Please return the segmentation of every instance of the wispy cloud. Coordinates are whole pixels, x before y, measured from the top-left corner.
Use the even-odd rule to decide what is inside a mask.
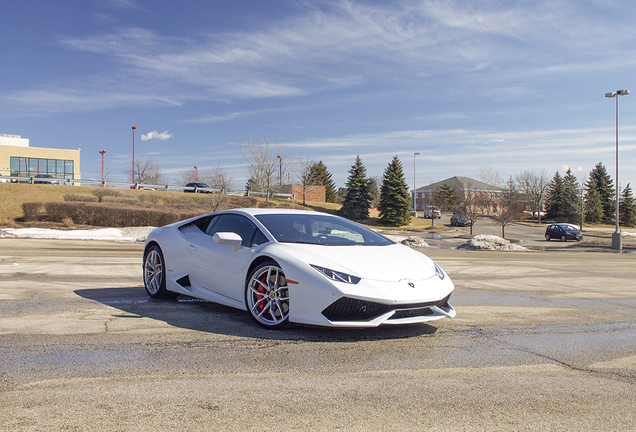
[[[612,20],[621,30],[607,28],[608,21],[597,21],[593,15],[584,13],[571,1],[521,3],[440,1],[431,0],[392,2],[386,5],[341,0],[328,3],[329,9],[308,5],[303,13],[261,26],[257,29],[202,36],[197,39],[163,35],[146,28],[124,28],[110,33],[83,37],[64,37],[59,40],[61,46],[74,51],[98,54],[110,61],[103,77],[96,73],[88,82],[76,79],[56,86],[60,104],[65,104],[65,93],[91,100],[98,91],[111,95],[113,90],[100,84],[114,73],[145,96],[140,99],[151,103],[156,99],[147,95],[164,94],[166,99],[183,103],[189,100],[239,99],[304,96],[324,91],[386,82],[388,76],[407,81],[412,85],[420,85],[427,77],[441,74],[476,79],[483,74],[484,94],[495,94],[497,86],[515,76],[537,74],[559,74],[591,64],[598,65],[607,60],[617,61],[613,54],[620,50],[624,61],[632,61],[634,49],[625,54],[623,41],[635,39],[636,29]],[[510,91],[499,93],[507,98],[522,97],[533,92],[532,85],[509,87]],[[110,7],[139,9],[138,3],[131,0],[109,0]],[[9,96],[26,104],[30,99],[21,96],[34,90],[19,90]],[[569,25],[563,25],[563,14],[567,11]],[[575,59],[571,54],[574,50],[580,55]]]

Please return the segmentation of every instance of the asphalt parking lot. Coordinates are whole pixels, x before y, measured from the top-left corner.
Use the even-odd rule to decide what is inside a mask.
[[[243,312],[196,300],[158,301],[146,297],[141,280],[141,244],[82,241],[31,240],[0,238],[0,431],[95,430],[224,430],[467,431],[595,431],[634,430],[636,422],[636,337],[635,254],[581,248],[517,253],[466,251],[445,247],[422,249],[448,272],[457,287],[451,300],[458,317],[421,325],[360,330],[338,330],[294,326],[280,332],[264,331]]]

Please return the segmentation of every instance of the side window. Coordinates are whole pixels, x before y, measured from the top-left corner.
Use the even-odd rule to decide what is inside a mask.
[[[261,231],[257,229],[252,240],[252,242],[251,246],[255,246],[266,243],[269,241]]]
[[[241,245],[247,247],[254,243],[252,239],[255,235],[257,233],[264,237],[252,222],[243,216],[231,214],[225,214],[215,218],[208,228],[207,233],[212,236],[218,232],[232,232],[238,234],[242,239]]]
[[[201,230],[201,231],[206,232],[208,228],[212,225],[211,222],[214,218],[213,216],[208,216],[200,219],[196,222],[197,227]]]

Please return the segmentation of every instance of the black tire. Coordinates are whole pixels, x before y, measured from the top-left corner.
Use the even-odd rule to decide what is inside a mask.
[[[158,299],[167,298],[173,298],[179,295],[178,294],[167,290],[166,287],[165,260],[160,247],[155,244],[148,248],[144,254],[143,271],[144,286],[147,293],[150,297]]]
[[[545,237],[546,241],[550,241],[551,239],[550,235],[548,234],[546,234]]]
[[[563,242],[567,242],[565,241],[567,240],[565,235],[562,235],[561,237],[561,241]]]
[[[277,263],[273,261],[266,261],[257,266],[250,274],[246,282],[245,289],[245,299],[247,309],[253,319],[261,326],[268,329],[281,329],[289,324],[289,291],[286,278],[283,271]]]

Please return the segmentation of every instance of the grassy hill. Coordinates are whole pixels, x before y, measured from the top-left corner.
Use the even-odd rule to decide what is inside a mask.
[[[49,202],[64,201],[65,194],[93,195],[94,191],[100,192],[100,188],[90,187],[16,183],[0,183],[0,226],[17,226],[21,224],[15,220],[24,217],[22,205],[25,202]],[[447,229],[445,226],[437,223],[431,228],[431,221],[427,219],[413,219],[409,226],[397,227],[387,227],[379,223],[379,215],[377,209],[370,209],[371,218],[362,222],[367,226],[384,229],[399,230],[428,231],[433,230],[437,231]],[[272,199],[270,203],[265,203],[265,198],[257,198],[256,203],[259,206],[294,208],[304,208],[334,214],[338,211],[341,205],[333,203],[327,203],[307,202],[305,207],[300,203],[282,199]],[[137,190],[117,189],[111,191],[120,194],[124,197],[135,198],[143,198],[140,194],[151,194],[147,198],[165,197],[166,202],[186,197],[190,200],[199,200],[203,201],[210,198],[209,194],[185,194],[181,192],[161,192]]]

